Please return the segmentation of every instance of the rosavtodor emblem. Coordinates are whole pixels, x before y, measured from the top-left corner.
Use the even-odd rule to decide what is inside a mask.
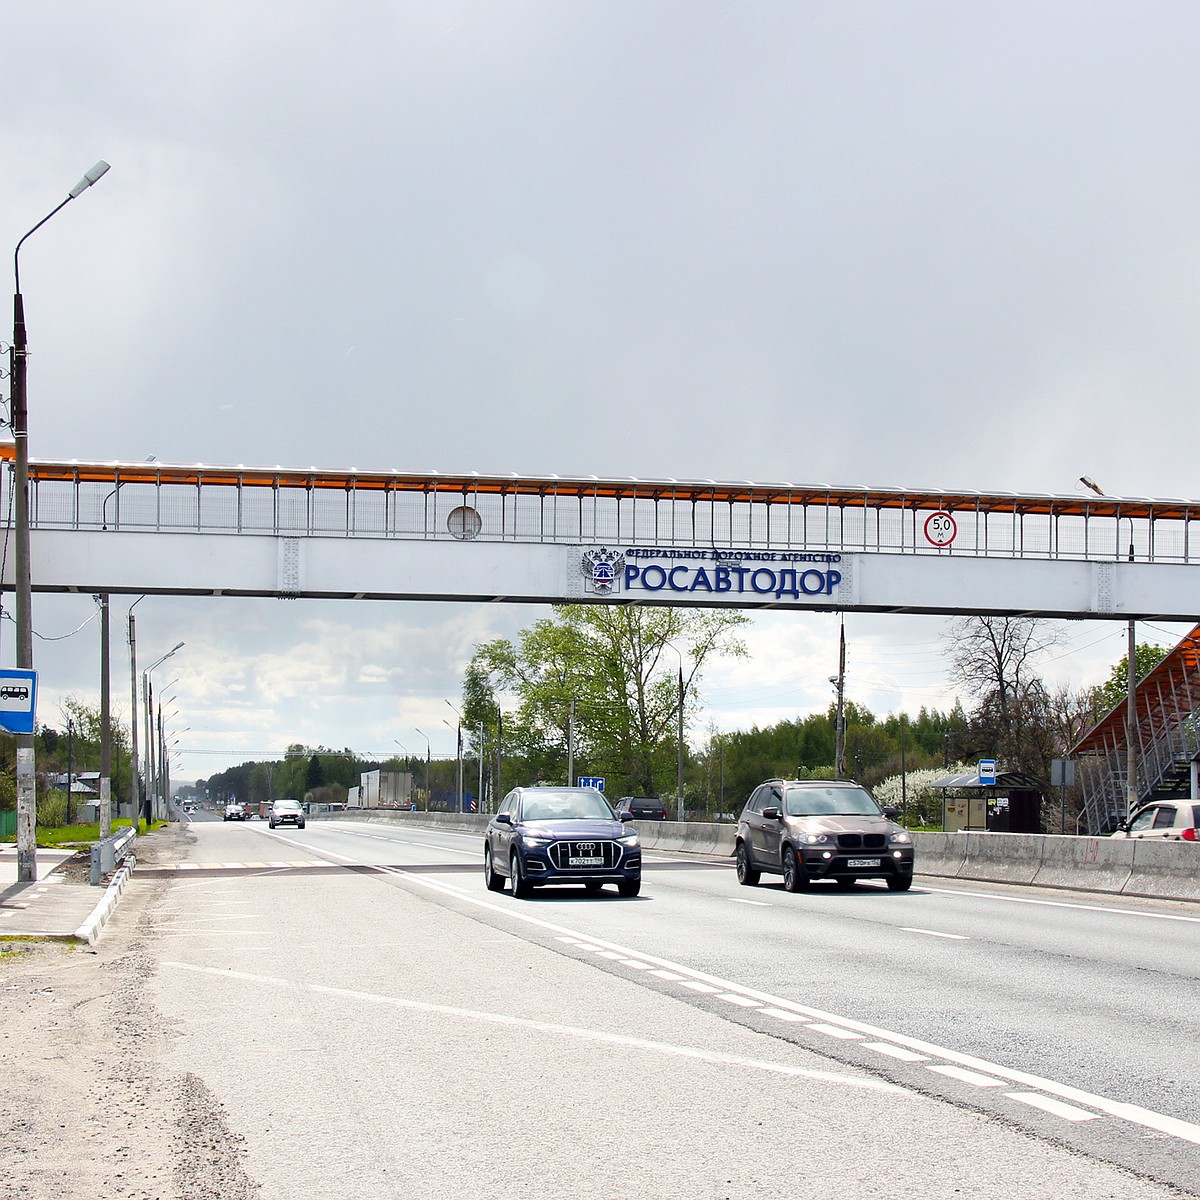
[[[587,580],[587,588],[595,594],[604,596],[610,595],[620,589],[620,574],[624,566],[624,555],[606,548],[585,551],[581,561],[581,572]]]

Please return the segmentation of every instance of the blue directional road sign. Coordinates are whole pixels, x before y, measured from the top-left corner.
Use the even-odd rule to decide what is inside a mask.
[[[984,786],[994,786],[996,783],[996,761],[993,759],[984,759],[979,761],[978,769],[979,783]]]
[[[16,734],[32,734],[34,730],[37,679],[36,672],[16,669],[0,669],[0,728]]]
[[[605,777],[592,777],[580,776],[578,780],[577,786],[582,787],[592,787],[604,793],[605,788]]]

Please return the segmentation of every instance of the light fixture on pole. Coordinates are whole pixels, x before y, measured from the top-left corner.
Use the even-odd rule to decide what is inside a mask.
[[[33,671],[31,595],[28,458],[27,340],[19,273],[19,253],[24,242],[72,200],[97,181],[110,167],[101,160],[93,166],[71,190],[69,195],[19,240],[14,251],[14,329],[10,355],[11,402],[10,421],[14,442],[14,581],[16,617],[16,666],[22,670]],[[36,855],[36,794],[34,736],[32,732],[16,734],[17,882],[34,882],[37,878]]]

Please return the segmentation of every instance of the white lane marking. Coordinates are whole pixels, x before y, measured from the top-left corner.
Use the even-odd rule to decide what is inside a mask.
[[[900,927],[902,931],[911,932],[923,935],[947,939],[960,940],[971,940],[965,935],[961,935],[913,927]]]
[[[620,952],[609,950],[597,949],[595,952],[597,957],[615,961],[620,960],[625,956]]]
[[[758,1002],[736,993],[717,993],[716,998],[731,1004],[745,1008],[759,1008],[762,1006]]]
[[[877,1040],[885,1040],[968,1068],[992,1073],[1013,1083],[1038,1090],[1065,1100],[1087,1105],[1101,1112],[1200,1146],[1200,1125],[1128,1103],[1114,1100],[1026,1072],[1006,1067],[932,1043],[807,1006],[726,980],[722,980],[677,963],[613,943],[603,943],[629,956],[637,955],[665,969],[676,971],[692,982],[713,981],[716,991],[736,991],[768,1004],[805,1015],[815,1020],[836,1023]],[[509,919],[525,923],[554,933],[580,937],[580,932],[522,911],[513,904],[503,906],[432,878],[393,868],[382,868],[378,873],[404,879],[413,885],[435,891]]]
[[[683,979],[681,986],[690,990],[703,994],[710,994],[719,992],[722,988],[698,980],[690,979]]]
[[[311,983],[300,984],[284,979],[166,960],[162,966],[281,989],[297,986],[313,993],[341,1000],[352,1000],[509,1027],[522,1028],[627,1048],[644,1050],[711,1063],[742,1067],[774,1074],[815,1079],[893,1095],[904,1095],[905,1088],[870,1078],[859,1078],[841,1073],[796,1067],[752,1059],[739,1055],[703,1050],[685,1045],[661,1042],[593,1029],[457,1007]]]
[[[628,958],[618,958],[616,961],[635,970],[648,971],[653,969],[651,964],[636,959]]]
[[[1099,1119],[1099,1114],[1086,1111],[1054,1099],[1036,1093],[1016,1092],[1006,1092],[1007,1097],[1040,1109],[1066,1120],[1076,1122]]]
[[[767,902],[747,899],[735,898],[728,898],[729,902],[746,905],[768,907],[772,906]]]
[[[683,980],[683,976],[671,971],[660,969],[654,969],[649,973],[653,976],[662,980],[675,982]]]
[[[904,1062],[929,1062],[928,1056],[915,1053],[904,1048],[884,1042],[862,1042],[863,1046],[877,1052]]]
[[[921,891],[952,896],[966,896],[1010,903],[1070,909],[1116,915],[1190,923],[1200,923],[1200,917],[1119,908],[1102,905],[1003,895],[994,893],[982,893],[973,891],[933,887],[922,883]]]
[[[859,1040],[863,1035],[843,1026],[820,1022],[813,1022],[807,1028],[837,1038],[847,1040]]]
[[[807,1019],[799,1014],[768,1006],[761,1009],[763,1015],[768,1015],[779,1020],[792,1023],[807,1023]]]
[[[927,1067],[929,1071],[970,1084],[974,1086],[983,1088],[1002,1087],[1006,1086],[1004,1081],[956,1066],[943,1064],[937,1064]]]

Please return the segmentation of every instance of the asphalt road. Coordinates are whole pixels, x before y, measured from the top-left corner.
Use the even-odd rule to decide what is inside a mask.
[[[546,888],[524,902],[483,889],[480,836],[322,820],[270,832],[264,823],[197,823],[188,864],[130,885],[162,890],[152,919],[153,1001],[177,1031],[171,1065],[202,1080],[245,1145],[247,1171],[266,1197],[396,1195],[776,1197],[781,1194],[1061,1197],[1200,1195],[1200,1042],[1195,1033],[1200,912],[1193,906],[919,880],[907,895],[870,885],[789,896],[775,883],[740,888],[729,865],[650,853],[639,899]]]

